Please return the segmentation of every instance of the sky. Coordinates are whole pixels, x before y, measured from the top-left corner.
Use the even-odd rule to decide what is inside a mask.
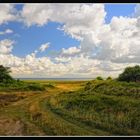
[[[93,78],[99,76],[107,77],[109,76],[116,77],[123,71],[125,67],[129,66],[140,65],[140,4],[102,4],[84,3],[58,4],[54,3],[38,4],[29,4],[31,3],[23,4],[6,4],[0,4],[0,64],[11,68],[11,75],[16,78],[88,78]]]

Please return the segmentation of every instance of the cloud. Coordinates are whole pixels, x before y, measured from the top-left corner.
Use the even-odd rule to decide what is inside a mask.
[[[8,23],[7,22],[16,20],[15,9],[14,8],[14,4],[0,4],[0,25],[4,23]]]
[[[47,43],[43,44],[42,44],[39,49],[40,52],[44,52],[46,49],[50,47],[50,42]]]
[[[35,76],[42,76],[46,77],[55,76],[78,76],[85,77],[83,76],[96,77],[97,75],[106,76],[115,76],[119,73],[127,66],[131,66],[136,64],[140,64],[140,56],[139,58],[140,50],[140,24],[139,5],[136,6],[134,16],[130,17],[119,16],[121,17],[114,16],[108,24],[105,23],[106,14],[105,8],[103,4],[24,4],[23,8],[19,14],[21,19],[17,21],[22,21],[25,25],[29,27],[34,25],[41,26],[47,25],[48,21],[61,23],[63,25],[58,29],[60,29],[73,38],[80,41],[80,45],[67,48],[63,48],[54,58],[50,57],[36,57],[36,55],[39,51],[43,52],[49,47],[49,43],[42,44],[39,49],[30,54],[26,55],[26,57],[22,58],[12,55],[13,42],[1,40],[0,42],[0,62],[6,65],[11,66],[14,75]],[[0,20],[0,24],[10,21],[14,20],[15,16],[14,17],[12,13],[13,9],[12,5],[3,9],[3,15]]]
[[[52,11],[50,7],[50,4],[24,4],[23,10],[22,10],[20,14],[21,18],[22,21],[28,26],[30,26],[36,24],[41,26],[47,23],[49,19],[49,18],[51,15]]]
[[[71,47],[67,49],[63,48],[62,49],[61,55],[65,55],[65,56],[69,55],[73,56],[71,55],[79,54],[81,50],[81,49],[74,46],[75,47]]]
[[[13,33],[13,30],[9,29],[6,29],[5,32],[6,34],[10,34]]]
[[[55,61],[59,63],[59,62],[66,63],[64,62],[68,62],[73,58],[69,57],[66,57],[58,56],[60,57],[55,57]]]
[[[137,4],[135,8],[135,11],[133,15],[135,17],[139,17],[140,15],[140,4]]]
[[[7,54],[11,53],[11,52],[13,48],[14,41],[6,39],[5,40],[1,40],[0,43],[0,54]]]
[[[82,34],[84,34],[91,30],[95,30],[99,28],[105,21],[106,12],[105,12],[103,4],[25,4],[22,11],[21,12],[22,21],[28,26],[35,25],[42,26],[48,23],[48,21],[63,23],[65,25],[60,28],[63,30],[68,34],[77,39],[82,39]]]
[[[103,60],[106,61],[110,61],[116,63],[125,63],[137,63],[138,61],[138,57],[140,53],[140,47],[139,49],[140,43],[140,35],[139,37],[140,28],[136,25],[138,25],[139,19],[138,18],[118,17],[113,17],[110,23],[108,24],[104,24],[100,26],[99,31],[98,30],[96,31],[92,30],[88,33],[83,36],[83,40],[81,42],[80,47],[81,51],[80,52],[86,56],[88,56],[93,59],[97,59],[101,61]],[[133,56],[133,62],[131,58],[129,57]],[[121,62],[121,58],[122,60],[122,62]],[[125,59],[122,58],[127,58]]]
[[[4,30],[6,31],[2,31],[1,30],[0,35],[11,34],[13,33],[13,30],[9,29]]]
[[[20,67],[23,66],[23,59],[15,56],[11,54],[6,54],[8,55],[3,54],[0,54],[0,64],[4,65],[5,66],[12,67],[10,68],[15,68],[15,69]]]

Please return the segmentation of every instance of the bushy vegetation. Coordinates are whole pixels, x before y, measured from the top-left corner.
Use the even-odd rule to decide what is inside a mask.
[[[42,85],[38,83],[28,83],[21,81],[18,79],[17,80],[13,79],[10,75],[10,71],[11,72],[9,67],[5,67],[1,65],[0,66],[0,90],[5,91],[13,91],[11,90],[22,91],[24,90],[29,91],[41,91],[45,90],[45,87]]]
[[[41,91],[45,90],[45,87],[42,85],[38,83],[28,83],[21,81],[15,81],[17,80],[13,81],[10,83],[0,83],[0,90],[3,91]]]
[[[72,121],[76,121],[88,127],[92,130],[97,129],[103,130],[101,131],[106,131],[112,135],[139,135],[140,133],[140,109],[139,111],[140,105],[140,85],[137,83],[132,82],[132,83],[123,82],[119,82],[114,80],[107,80],[103,81],[97,80],[92,80],[94,81],[89,81],[83,89],[76,92],[64,93],[58,96],[49,99],[49,102],[47,102],[52,110],[54,112],[63,117]]]
[[[138,66],[136,66],[135,72],[131,69],[132,71],[127,70],[122,73],[117,79],[113,79],[109,76],[105,81],[102,77],[98,77],[94,80],[90,81],[53,81],[23,81],[11,79],[12,80],[1,80],[0,85],[0,91],[9,91],[7,92],[1,92],[0,99],[0,115],[2,115],[22,118],[22,119],[26,125],[26,134],[31,135],[36,135],[40,134],[49,135],[101,135],[99,136],[108,135],[140,135],[140,85],[138,75]],[[44,90],[47,89],[47,92],[41,92],[44,94],[33,94],[35,92],[29,92],[30,94],[25,94],[28,92],[15,92],[16,91],[42,91]],[[8,92],[10,91],[15,91],[13,92]]]
[[[112,76],[111,78],[110,76],[105,79],[107,80],[112,80]]]
[[[0,83],[8,83],[13,81],[13,79],[10,75],[9,73],[11,72],[9,67],[5,67],[2,65],[0,65]]]
[[[139,83],[131,82],[130,83],[124,82],[120,82],[113,80],[101,81],[93,80],[93,82],[89,82],[87,83],[85,87],[85,91],[92,92],[92,91],[108,95],[124,96],[129,96],[136,97],[134,98],[140,97],[140,87]],[[90,85],[88,84],[90,83]]]
[[[119,75],[118,80],[121,81],[134,82],[138,82],[139,81],[140,83],[140,66],[138,65],[137,65],[133,67],[129,67],[125,68],[124,72],[123,73]]]
[[[96,80],[102,80],[104,79],[100,76],[96,77]]]

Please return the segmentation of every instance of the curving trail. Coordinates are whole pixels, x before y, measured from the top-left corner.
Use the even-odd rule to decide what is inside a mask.
[[[12,127],[3,131],[0,130],[0,135],[9,135],[9,131],[10,131],[10,135],[37,135],[35,136],[44,135],[53,135],[51,136],[58,135],[98,135],[102,134],[105,135],[109,135],[109,133],[97,129],[93,130],[82,124],[76,121],[72,121],[61,116],[60,116],[54,112],[48,107],[46,106],[46,102],[49,102],[49,98],[62,93],[63,92],[78,90],[78,89],[82,87],[80,83],[62,83],[57,82],[55,88],[50,88],[45,92],[39,93],[41,92],[29,93],[24,93],[26,98],[23,99],[13,103],[3,108],[0,108],[0,113],[3,118],[7,118],[7,120],[11,120],[9,124],[9,126],[15,124],[15,121],[18,125]],[[1,128],[5,125],[1,123]],[[8,128],[8,124],[7,123],[7,128]],[[0,121],[2,120],[0,117]],[[10,130],[12,129],[13,131]]]

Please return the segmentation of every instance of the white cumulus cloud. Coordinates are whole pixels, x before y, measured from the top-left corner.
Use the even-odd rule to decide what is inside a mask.
[[[39,49],[42,53],[43,52],[48,48],[50,47],[50,42],[44,44],[42,44]]]
[[[105,12],[103,4],[25,4],[22,11],[21,12],[22,21],[28,26],[34,25],[35,24],[41,26],[42,26],[48,23],[48,21],[58,22],[60,23],[64,23],[64,25],[62,28],[66,33],[71,35],[73,37],[78,39],[82,39],[82,38],[81,34],[85,34],[86,32],[92,30],[90,29],[95,30],[102,25],[105,21],[106,12]]]
[[[16,20],[15,9],[14,8],[14,4],[10,4],[6,3],[8,4],[0,4],[0,25],[4,23],[6,23],[10,21]]]
[[[67,49],[63,48],[62,49],[62,55],[74,55],[80,53],[81,49],[74,46],[75,47],[71,47]]]
[[[13,33],[13,30],[9,29],[4,30],[6,31],[0,31],[0,35],[11,34]]]
[[[36,57],[36,54],[38,51],[43,52],[51,45],[48,43],[42,44],[39,49],[30,54],[26,55],[26,57],[22,58],[14,56],[11,52],[13,47],[13,42],[9,40],[0,40],[0,63],[4,63],[6,65],[11,66],[14,74],[20,74],[28,76],[59,76],[72,76],[70,75],[79,76],[92,76],[94,77],[98,75],[105,76],[115,76],[123,70],[127,66],[133,65],[140,64],[140,9],[138,4],[135,9],[134,16],[130,17],[126,16],[119,16],[121,17],[114,16],[111,20],[109,24],[105,23],[106,13],[104,4],[80,4],[24,4],[23,8],[20,12],[20,19],[23,23],[29,27],[33,25],[43,26],[47,24],[49,21],[53,22],[57,22],[63,24],[58,28],[60,29],[73,38],[80,41],[80,45],[62,49],[55,58],[47,57]],[[0,24],[10,21],[14,20],[15,16],[13,16],[13,5],[5,5],[2,7],[0,7]]]
[[[6,39],[2,40],[0,42],[0,54],[7,54],[11,53],[11,52],[13,48],[14,41]]]

